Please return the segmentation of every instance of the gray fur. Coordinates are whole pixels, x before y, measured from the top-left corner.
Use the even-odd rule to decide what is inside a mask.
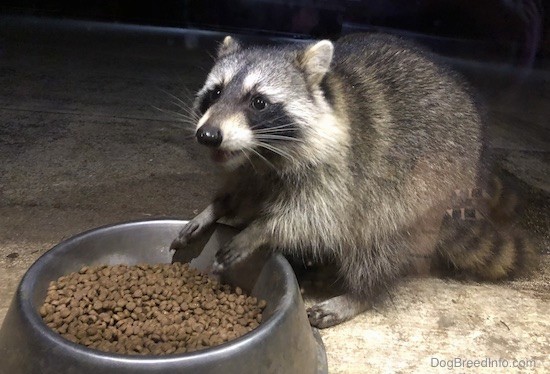
[[[209,108],[199,127],[206,123],[223,126],[224,140],[217,151],[240,152],[231,162],[221,166],[225,181],[212,205],[189,224],[172,246],[178,249],[203,228],[220,218],[237,220],[244,229],[217,255],[216,270],[221,271],[261,247],[311,257],[332,259],[337,263],[349,293],[320,304],[309,310],[312,325],[327,327],[348,319],[367,308],[381,291],[395,280],[407,266],[411,253],[422,250],[414,237],[415,228],[440,209],[442,218],[453,190],[475,187],[481,149],[481,122],[479,114],[467,89],[456,76],[432,61],[426,52],[395,37],[375,34],[349,36],[336,41],[333,51],[326,41],[311,45],[263,48],[243,48],[226,40],[229,50],[222,53],[198,96],[197,103],[216,85],[223,85],[223,92],[218,101]],[[253,125],[235,114],[244,112],[238,104],[251,90],[261,93],[273,103],[282,103],[285,111],[301,131],[300,139],[263,139],[269,146],[260,145]],[[229,128],[239,128],[234,138]]]

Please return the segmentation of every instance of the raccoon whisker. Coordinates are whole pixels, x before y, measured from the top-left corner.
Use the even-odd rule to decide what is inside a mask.
[[[177,123],[181,123],[185,124],[184,129],[194,132],[196,131],[194,127],[196,122],[191,120],[186,116],[180,113],[167,109],[160,108],[153,105],[152,106],[153,108],[160,111],[171,115],[175,115],[176,116],[175,120],[178,121],[182,121]],[[182,128],[182,126],[178,126],[174,125],[172,127],[178,128]]]
[[[260,129],[257,130],[253,129],[251,130],[256,134],[262,134],[281,133],[287,132],[289,131],[289,127],[284,127],[286,128],[278,128]]]
[[[192,98],[195,96],[195,92],[188,88],[184,82],[183,83],[183,79],[181,82],[183,86],[182,88],[181,86],[181,90],[185,92],[185,97],[188,99]]]
[[[265,127],[265,123],[270,124],[271,124],[284,118],[286,116],[282,116],[281,114],[281,116],[273,118],[270,119],[265,122],[259,123],[252,127],[252,129],[256,129],[261,126],[264,125]],[[283,124],[276,126],[271,127],[273,128],[278,128],[285,127],[290,125],[290,123],[283,123]]]
[[[260,142],[255,143],[259,146],[278,154],[286,158],[291,161],[294,159],[292,155],[273,145],[265,142]]]
[[[261,134],[254,136],[258,139],[263,140],[279,140],[286,141],[303,142],[303,140],[287,136],[270,134]]]
[[[183,129],[190,132],[195,136],[196,132],[195,124],[192,122],[184,120],[184,121],[181,122],[185,125],[183,126],[177,126],[181,129]]]
[[[257,171],[254,165],[254,164],[250,158],[250,157],[245,150],[241,150],[242,153],[248,161],[252,167],[255,173],[256,172],[257,174]]]
[[[251,126],[251,130],[258,131],[267,131],[279,129],[285,129],[298,124],[294,122],[293,122],[271,127],[263,128],[258,129],[259,126],[266,126],[265,122],[252,127]],[[281,118],[276,118],[267,122],[268,125],[276,121]]]
[[[257,151],[256,150],[252,148],[248,148],[249,150],[253,152],[259,157],[263,160],[271,167],[275,170],[277,170],[277,169],[273,164]]]
[[[162,108],[152,105],[151,106],[151,107],[159,111],[169,114],[174,115],[181,118],[188,118],[188,117],[181,113],[168,109]]]
[[[185,114],[192,118],[194,120],[198,121],[200,118],[199,114],[192,108],[190,107],[185,107],[181,106],[176,103],[173,102],[173,104],[177,106],[177,107],[185,112]]]
[[[190,106],[189,105],[189,103],[185,101],[173,94],[168,91],[165,90],[161,88],[159,88],[160,91],[171,97],[176,100],[180,103],[186,107]]]
[[[286,136],[293,137],[289,135],[288,135],[290,131],[296,130],[293,128],[283,128],[279,129],[270,129],[252,130],[253,135],[269,135]]]
[[[157,107],[158,106],[151,105],[154,109],[170,114],[174,115],[179,118],[182,118],[186,120],[194,125],[198,119],[195,115],[187,115],[170,109]]]
[[[177,107],[177,108],[182,110],[186,114],[190,116],[195,116],[195,114],[193,110],[187,107],[182,106],[181,104],[176,101],[171,100],[170,103]]]
[[[174,99],[175,101],[171,100],[171,103],[184,111],[188,115],[192,117],[197,120],[199,119],[197,113],[193,110],[192,106],[193,105],[188,102],[183,100],[177,96],[161,88],[159,88],[160,91]],[[188,91],[188,95],[189,97],[189,93]]]
[[[290,154],[268,143],[262,142],[256,142],[256,146],[262,147],[287,159],[292,162],[295,162],[294,157]]]
[[[182,110],[185,113],[179,113],[182,115],[186,115],[184,116],[190,117],[190,119],[196,123],[200,118],[198,114],[191,108],[184,107],[182,106],[178,103],[174,101],[170,101],[170,103],[177,107],[177,108]]]
[[[250,129],[256,133],[268,133],[283,132],[287,132],[290,130],[295,130],[295,129],[300,127],[299,124],[294,122],[276,126],[271,127],[267,127],[269,126],[269,122],[266,124],[264,123],[262,128],[253,127]]]
[[[183,106],[180,102],[174,99],[169,99],[169,102],[173,105],[179,109],[181,109],[187,113],[192,113],[188,110],[190,109],[186,106]]]
[[[214,54],[209,51],[207,51],[208,56],[210,57],[212,61],[218,60],[217,59],[217,58]]]

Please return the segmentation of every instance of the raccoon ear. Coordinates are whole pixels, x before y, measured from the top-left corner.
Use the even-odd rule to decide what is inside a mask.
[[[218,49],[217,56],[219,58],[223,57],[232,53],[236,52],[242,48],[239,42],[230,36],[226,36],[221,44]]]
[[[333,55],[334,47],[332,42],[328,40],[323,40],[309,46],[298,55],[298,65],[304,70],[307,75],[308,82],[313,85],[319,84],[327,72],[329,70]]]

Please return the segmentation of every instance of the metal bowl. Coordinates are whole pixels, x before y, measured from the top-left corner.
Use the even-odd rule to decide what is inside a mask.
[[[327,373],[326,354],[318,332],[310,327],[295,276],[288,262],[280,255],[256,256],[222,280],[239,286],[253,295],[267,301],[262,324],[250,333],[222,345],[190,353],[161,356],[134,356],[102,352],[68,341],[52,330],[41,320],[38,310],[45,298],[48,284],[62,275],[79,270],[82,266],[104,264],[171,263],[177,255],[177,261],[191,261],[191,265],[201,270],[206,269],[217,249],[237,232],[228,226],[218,225],[187,250],[177,252],[175,257],[169,250],[169,244],[186,222],[177,220],[152,220],[126,223],[104,227],[86,232],[58,244],[38,259],[28,270],[20,283],[0,331],[0,371],[7,373],[133,373],[244,373]]]

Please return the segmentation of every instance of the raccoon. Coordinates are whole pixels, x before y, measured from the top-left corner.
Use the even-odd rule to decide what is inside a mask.
[[[211,158],[223,177],[223,183],[211,204],[184,227],[171,245],[172,249],[181,249],[221,217],[239,223],[244,229],[217,253],[213,269],[222,272],[258,250],[272,250],[294,255],[334,261],[346,290],[344,294],[324,301],[308,309],[310,324],[320,328],[333,326],[349,319],[369,308],[383,291],[402,276],[410,264],[411,254],[425,251],[427,231],[432,253],[450,265],[482,274],[485,268],[498,267],[494,262],[504,261],[506,266],[489,274],[498,278],[507,277],[515,271],[517,253],[525,248],[511,236],[503,237],[482,219],[468,220],[446,215],[456,190],[471,191],[478,187],[482,146],[482,119],[468,88],[454,73],[436,63],[425,50],[397,37],[381,34],[357,34],[343,37],[334,43],[328,40],[280,46],[244,46],[232,37],[226,37],[219,48],[216,61],[195,101],[194,110],[197,115],[196,137],[199,143],[209,148]],[[467,233],[480,234],[479,225],[486,227],[482,254],[460,243],[459,236]],[[467,261],[469,250],[478,261]],[[467,244],[477,244],[472,238]]]

